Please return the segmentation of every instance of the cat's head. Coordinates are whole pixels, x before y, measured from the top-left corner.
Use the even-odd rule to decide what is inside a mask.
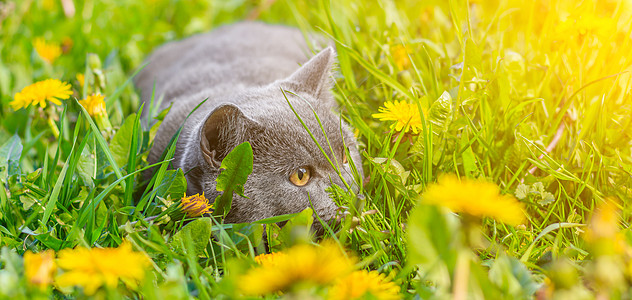
[[[355,138],[340,116],[333,112],[335,102],[330,90],[331,86],[330,74],[332,65],[335,60],[335,51],[331,47],[322,51],[287,78],[275,82],[267,86],[244,91],[238,95],[234,102],[221,105],[208,114],[199,131],[202,169],[206,176],[197,173],[194,177],[207,179],[199,183],[199,187],[208,195],[215,197],[215,179],[220,170],[221,160],[237,145],[246,141],[251,142],[254,158],[253,171],[245,185],[245,198],[235,195],[231,210],[226,219],[227,222],[246,222],[278,215],[299,212],[310,206],[310,201],[319,217],[327,221],[334,217],[338,208],[330,198],[326,190],[332,183],[345,188],[343,180],[351,187],[357,187],[357,179],[352,175],[355,167],[360,179],[363,175],[361,162]]]

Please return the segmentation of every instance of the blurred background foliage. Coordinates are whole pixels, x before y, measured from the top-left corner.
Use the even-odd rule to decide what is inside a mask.
[[[361,197],[333,188],[332,197],[349,212],[341,227],[325,234],[357,256],[356,269],[376,270],[401,287],[400,297],[441,298],[628,298],[632,280],[632,237],[629,231],[632,176],[632,75],[632,3],[626,0],[484,1],[220,1],[141,0],[137,1],[0,0],[0,245],[5,247],[0,256],[0,294],[13,297],[82,297],[86,289],[36,288],[24,272],[23,253],[76,247],[116,247],[127,239],[152,259],[152,269],[137,290],[125,284],[98,290],[99,296],[156,299],[198,297],[239,297],[238,280],[254,263],[252,257],[265,251],[261,234],[267,233],[269,250],[280,251],[314,240],[306,230],[315,221],[309,211],[256,224],[221,224],[205,217],[184,225],[167,217],[184,193],[183,172],[163,170],[146,189],[139,171],[147,166],[146,156],[156,130],[138,120],[139,97],[129,81],[153,47],[240,20],[257,20],[288,25],[322,33],[336,41],[339,62],[334,91],[344,118],[354,128],[361,144],[366,175]],[[490,181],[523,203],[527,221],[515,227],[490,218],[472,220],[426,203],[423,192],[444,173]],[[50,77],[70,83],[76,100],[98,90],[105,96],[109,126],[94,124],[72,99],[45,109],[34,107],[15,111],[9,104],[25,86]],[[387,102],[402,101],[417,109],[419,132],[393,130],[391,123],[372,117]],[[333,297],[327,287],[292,288],[285,296]],[[479,195],[470,195],[472,201],[482,201]],[[273,223],[289,220],[283,228]]]

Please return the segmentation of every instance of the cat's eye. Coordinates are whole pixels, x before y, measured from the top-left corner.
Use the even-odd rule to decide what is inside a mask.
[[[310,178],[310,172],[309,168],[303,167],[301,167],[296,170],[290,175],[289,179],[294,185],[299,186],[305,186],[308,182]]]

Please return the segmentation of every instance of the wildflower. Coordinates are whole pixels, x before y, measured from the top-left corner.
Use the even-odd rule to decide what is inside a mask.
[[[263,254],[259,255],[254,258],[255,262],[263,266],[274,266],[277,262],[281,261],[281,257],[285,258],[287,254],[283,252],[273,252],[275,253]]]
[[[381,274],[376,271],[371,271],[361,270],[350,273],[348,276],[338,280],[335,284],[329,291],[329,299],[333,300],[338,299],[363,299],[370,295],[375,299],[381,300],[400,299],[400,287],[391,281],[387,280],[384,274]]]
[[[584,237],[593,259],[586,266],[586,277],[590,278],[597,290],[606,291],[615,291],[625,284],[625,276],[629,269],[626,264],[630,263],[629,255],[630,249],[626,242],[625,233],[620,231],[620,210],[617,204],[618,200],[611,198],[607,198],[604,202],[600,203],[595,211],[588,224]]]
[[[404,70],[410,67],[411,63],[409,56],[410,51],[404,46],[402,45],[396,45],[391,48],[392,57],[395,64],[398,68],[400,70]]]
[[[51,64],[61,55],[62,51],[61,46],[51,43],[47,43],[44,39],[40,37],[35,39],[33,43],[35,50],[42,59],[47,62]]]
[[[91,116],[97,116],[106,114],[106,109],[104,100],[104,96],[100,94],[95,94],[85,97],[87,98],[79,101],[79,102],[86,110]]]
[[[597,256],[617,254],[622,254],[625,250],[626,244],[624,235],[619,229],[619,217],[620,211],[616,206],[615,201],[609,198],[603,203],[599,205],[591,219],[589,225],[584,234],[584,239],[591,246],[593,254]]]
[[[525,218],[521,203],[516,200],[512,195],[501,195],[498,185],[480,180],[472,180],[464,178],[460,179],[454,175],[445,175],[440,177],[437,183],[429,186],[422,196],[425,202],[431,204],[446,207],[455,212],[463,213],[475,217],[490,217],[499,221],[515,226],[521,224]]]
[[[335,280],[350,273],[353,268],[353,261],[345,256],[336,244],[329,242],[325,242],[321,246],[307,245],[297,245],[284,252],[258,258],[260,265],[248,271],[239,281],[240,289],[246,295],[261,295],[286,291],[296,286],[313,285],[326,285],[331,283]]]
[[[47,105],[46,101],[49,101],[57,105],[61,105],[60,99],[68,99],[72,93],[69,84],[56,79],[48,79],[37,82],[26,87],[14,95],[14,100],[9,103],[12,107],[16,111],[22,108],[25,108],[31,105],[38,105],[45,109]]]
[[[205,198],[204,193],[202,195],[198,194],[193,195],[188,197],[183,197],[180,202],[176,204],[178,206],[168,215],[174,220],[180,220],[186,217],[198,217],[206,213],[211,213],[213,210],[213,205],[209,203],[207,198]]]
[[[596,16],[594,13],[588,12],[574,14],[562,21],[561,21],[555,32],[555,39],[562,42],[574,40],[580,45],[586,38],[593,37],[599,39],[605,39],[612,35],[616,30],[616,23],[610,18],[604,18]]]
[[[148,257],[143,252],[133,252],[130,242],[124,242],[117,248],[94,248],[90,249],[86,248],[67,249],[59,251],[58,266],[65,271],[56,278],[56,283],[61,287],[76,286],[83,287],[86,295],[91,295],[95,293],[97,289],[105,285],[110,288],[116,287],[120,278],[128,287],[135,289],[137,286],[137,282],[144,278],[146,269],[150,264]]]
[[[402,131],[405,133],[412,129],[414,134],[418,134],[422,128],[421,117],[417,105],[407,103],[403,101],[388,101],[384,103],[384,107],[379,108],[380,113],[372,114],[372,117],[384,121],[396,121],[391,127],[398,131]]]
[[[81,106],[85,108],[86,112],[93,117],[98,127],[103,131],[104,136],[108,136],[110,131],[112,128],[106,108],[103,95],[98,93],[87,96],[85,99],[78,101]]]
[[[85,81],[85,75],[82,73],[78,73],[76,76],[77,82],[79,83],[79,87],[83,88]]]
[[[56,266],[54,260],[54,252],[51,250],[47,250],[39,253],[34,253],[30,251],[26,251],[24,254],[24,259],[25,275],[28,282],[39,287],[41,289],[45,288],[53,282],[53,275],[56,269]]]

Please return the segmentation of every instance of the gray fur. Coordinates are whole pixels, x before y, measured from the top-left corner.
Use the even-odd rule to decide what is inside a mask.
[[[329,46],[308,61],[309,48],[304,37],[299,30],[293,28],[249,22],[222,27],[206,34],[197,35],[181,41],[169,43],[157,49],[148,59],[148,64],[139,74],[136,83],[141,90],[143,101],[148,102],[155,84],[156,94],[165,97],[160,110],[174,103],[157,132],[149,157],[149,163],[155,163],[190,111],[204,99],[209,98],[186,122],[177,144],[172,167],[184,169],[188,184],[187,195],[204,192],[209,199],[216,198],[215,183],[221,161],[236,145],[246,141],[251,143],[254,155],[253,171],[245,186],[246,199],[236,195],[226,222],[247,222],[282,214],[299,212],[309,206],[308,194],[320,217],[327,220],[333,217],[337,208],[324,190],[333,182],[343,187],[342,182],[287,104],[281,90],[287,90],[286,96],[324,149],[329,147],[311,108],[318,114],[334,152],[326,151],[332,160],[334,155],[346,182],[353,184],[350,166],[342,163],[344,144],[349,148],[350,156],[362,175],[361,163],[355,140],[349,129],[333,111],[335,102],[331,93],[330,71],[335,59],[335,50]],[[289,181],[290,174],[302,165],[311,168],[312,176],[308,184],[302,187],[296,186]]]

